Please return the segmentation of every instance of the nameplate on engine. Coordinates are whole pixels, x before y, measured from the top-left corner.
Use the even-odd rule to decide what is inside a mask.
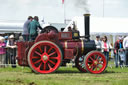
[[[65,40],[69,39],[72,39],[72,32],[59,32],[59,39],[67,39]]]

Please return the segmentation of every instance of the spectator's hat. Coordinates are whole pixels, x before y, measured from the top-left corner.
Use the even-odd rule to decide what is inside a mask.
[[[8,39],[8,36],[4,36],[5,39]]]
[[[97,35],[96,38],[100,38],[100,35]]]
[[[121,40],[124,38],[121,36],[119,36],[118,39]]]
[[[10,39],[14,38],[14,35],[10,35],[9,38],[12,38]]]
[[[0,40],[4,40],[4,37],[0,36]]]

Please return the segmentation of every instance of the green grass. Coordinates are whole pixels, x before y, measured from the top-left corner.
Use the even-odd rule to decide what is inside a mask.
[[[75,68],[67,67],[61,67],[55,72],[57,73],[47,74],[36,74],[31,71],[32,70],[27,67],[20,67],[14,68],[9,67],[5,68],[0,68],[0,85],[127,85],[128,83],[128,68],[124,67],[122,70],[122,68],[118,68],[112,67],[113,68],[107,67],[107,68],[104,73],[100,74],[81,73]]]

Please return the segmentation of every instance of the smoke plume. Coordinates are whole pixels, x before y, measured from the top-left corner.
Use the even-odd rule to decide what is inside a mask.
[[[74,2],[74,6],[81,9],[82,10],[83,10],[87,13],[89,13],[89,7],[88,0],[71,0]]]

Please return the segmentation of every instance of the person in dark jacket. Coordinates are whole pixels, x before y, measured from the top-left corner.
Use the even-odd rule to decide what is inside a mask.
[[[41,30],[42,30],[42,28],[39,23],[38,20],[39,22],[38,16],[35,16],[33,21],[31,23],[30,21],[29,28],[30,40],[35,40],[38,34],[38,30],[37,32],[38,28]]]
[[[6,47],[8,48],[7,51],[10,58],[9,58],[11,61],[12,68],[15,68],[16,66],[16,48],[17,48],[15,40],[14,35],[10,35],[9,37],[9,41],[8,39]]]
[[[33,19],[33,17],[31,16],[29,16],[27,21],[24,23],[22,35],[24,39],[24,41],[28,41],[29,39],[29,34],[28,29],[30,28],[28,28],[30,23]]]
[[[120,64],[120,66],[122,66],[125,60],[125,56],[123,56],[124,51],[123,48],[123,38],[120,36],[119,36],[117,41],[116,41],[114,45],[115,51],[114,49],[115,59],[115,67],[118,67],[118,60]]]

